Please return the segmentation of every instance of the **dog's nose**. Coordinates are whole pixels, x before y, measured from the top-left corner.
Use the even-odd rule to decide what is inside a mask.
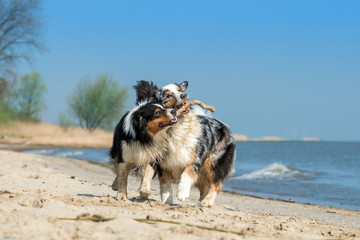
[[[188,96],[186,95],[188,94],[184,93],[180,95],[181,99],[184,99]]]
[[[171,114],[175,116],[176,116],[177,113],[176,110],[172,109],[174,110],[171,110]]]

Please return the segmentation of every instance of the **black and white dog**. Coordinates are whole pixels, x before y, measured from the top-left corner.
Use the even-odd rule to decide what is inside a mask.
[[[165,152],[160,154],[159,169],[159,178],[162,202],[171,204],[173,202],[171,180],[172,179],[180,180],[178,187],[177,195],[178,199],[182,201],[189,197],[191,186],[194,185],[200,189],[200,205],[209,207],[213,205],[217,194],[221,188],[223,182],[232,172],[235,159],[236,145],[228,126],[221,122],[209,116],[196,112],[185,104],[188,98],[185,92],[189,83],[185,82],[178,84],[170,84],[160,89],[151,83],[151,84],[141,80],[135,88],[137,93],[138,100],[145,99],[155,99],[161,102],[163,107],[176,109],[178,116],[178,123],[167,130],[167,148]],[[145,168],[151,173],[142,175],[149,178],[153,173],[152,168]],[[151,181],[147,178],[146,182]]]
[[[116,187],[118,192],[117,199],[127,199],[127,180],[130,171],[135,168],[141,168],[143,171],[141,187],[146,192],[150,187],[149,178],[151,182],[152,177],[145,174],[151,174],[152,166],[156,159],[162,159],[167,150],[167,142],[168,138],[166,130],[177,122],[177,112],[173,109],[166,109],[160,104],[145,101],[138,103],[138,105],[124,115],[116,127],[113,140],[113,145],[110,150],[110,162],[116,175]],[[149,167],[151,170],[147,171]]]

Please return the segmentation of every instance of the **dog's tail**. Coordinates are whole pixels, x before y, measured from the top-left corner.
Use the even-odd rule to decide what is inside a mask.
[[[154,98],[155,93],[158,89],[158,87],[152,82],[141,80],[142,81],[137,81],[137,84],[133,87],[136,91],[137,99],[136,98],[136,103],[139,103],[143,101],[154,100],[155,100],[155,96]]]
[[[233,171],[233,166],[235,161],[236,153],[236,146],[235,142],[231,142],[223,149],[223,153],[215,162],[212,167],[214,172],[214,174],[213,178],[214,182],[218,182],[222,183]]]

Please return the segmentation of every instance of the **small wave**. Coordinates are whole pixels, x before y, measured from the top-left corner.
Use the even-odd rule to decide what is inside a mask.
[[[23,152],[28,153],[35,154],[44,155],[50,155],[57,151],[57,149],[37,149],[35,150],[28,150]]]
[[[306,177],[306,173],[302,171],[292,168],[286,166],[279,163],[274,163],[261,170],[258,170],[248,174],[244,174],[240,176],[235,177],[232,179],[262,179],[281,178],[304,178]]]
[[[68,158],[76,156],[84,155],[84,152],[82,151],[74,151],[70,152],[65,152],[57,155],[57,157],[61,157]]]

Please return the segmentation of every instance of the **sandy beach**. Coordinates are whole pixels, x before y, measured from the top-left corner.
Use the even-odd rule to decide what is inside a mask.
[[[325,239],[360,239],[360,212],[258,198],[230,193],[220,192],[213,208],[201,208],[196,206],[198,195],[197,189],[192,190],[191,198],[184,202],[175,201],[173,206],[160,203],[159,189],[156,177],[152,184],[152,194],[149,201],[141,201],[137,198],[138,194],[139,180],[134,176],[130,176],[129,197],[132,201],[126,202],[114,200],[116,193],[110,188],[114,175],[108,167],[81,160],[58,158],[28,154],[5,150],[0,150],[0,239],[165,239]]]

